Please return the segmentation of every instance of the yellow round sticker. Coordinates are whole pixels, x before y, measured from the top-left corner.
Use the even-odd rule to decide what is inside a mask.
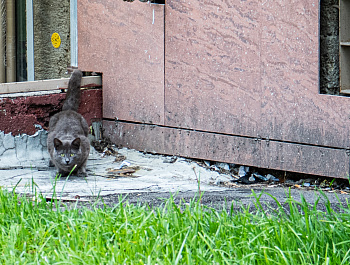
[[[52,44],[54,48],[59,48],[61,43],[61,39],[59,34],[55,32],[55,33],[52,34],[51,39]]]

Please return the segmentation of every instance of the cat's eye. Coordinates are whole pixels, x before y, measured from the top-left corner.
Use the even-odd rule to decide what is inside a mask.
[[[61,157],[64,157],[66,155],[62,154],[61,153]]]
[[[70,154],[71,158],[72,157],[76,154]]]

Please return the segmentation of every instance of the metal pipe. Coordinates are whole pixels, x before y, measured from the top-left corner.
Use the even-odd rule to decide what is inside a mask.
[[[6,24],[5,17],[5,2],[0,0],[0,83],[2,83],[6,82],[6,73],[5,54],[5,41],[4,43],[5,37],[5,28]]]
[[[7,63],[6,72],[6,78],[7,78],[6,82],[15,82],[16,80],[16,51],[15,44],[16,46],[15,31],[15,1],[11,0],[7,0],[6,3],[6,14],[7,18],[6,29],[6,59]]]
[[[33,20],[34,22],[33,15],[33,0],[26,0],[26,19],[27,39],[27,80],[30,81],[34,81],[35,76],[34,73],[34,29]]]

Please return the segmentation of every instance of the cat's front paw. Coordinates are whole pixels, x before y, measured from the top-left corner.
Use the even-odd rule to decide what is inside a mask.
[[[88,177],[88,174],[84,171],[78,171],[77,176],[80,177],[86,177],[84,178]]]

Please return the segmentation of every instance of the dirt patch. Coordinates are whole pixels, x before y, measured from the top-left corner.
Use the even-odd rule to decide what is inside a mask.
[[[257,207],[256,202],[257,201],[253,193],[259,197],[263,209],[271,212],[278,208],[276,200],[288,211],[288,199],[290,194],[292,198],[301,203],[301,195],[312,207],[319,198],[319,201],[316,206],[318,210],[326,212],[328,204],[335,211],[343,211],[342,207],[347,207],[347,201],[350,195],[344,194],[325,193],[326,199],[321,193],[309,190],[290,189],[281,187],[266,188],[262,187],[244,187],[219,191],[209,191],[202,193],[201,200],[201,204],[217,210],[239,211],[243,208],[248,208],[251,212],[256,211]],[[97,205],[113,207],[118,204],[120,200],[137,205],[148,205],[152,207],[163,206],[168,198],[173,197],[177,204],[184,204],[189,203],[194,200],[198,199],[198,192],[190,191],[185,192],[178,192],[174,193],[162,192],[157,192],[118,194],[107,195],[97,199]],[[96,196],[87,198],[92,202],[96,202]]]

